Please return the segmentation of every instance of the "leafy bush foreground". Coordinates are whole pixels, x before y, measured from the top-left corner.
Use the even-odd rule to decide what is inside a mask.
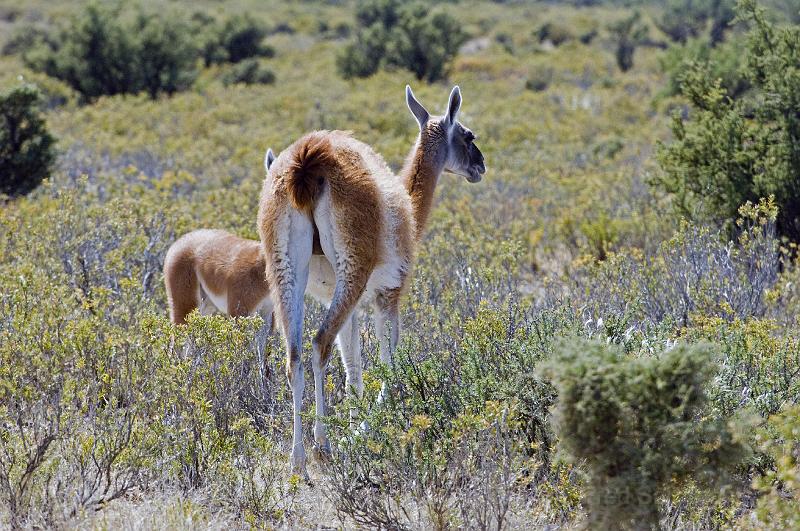
[[[367,341],[366,393],[363,401],[349,403],[335,391],[330,422],[338,445],[317,486],[305,487],[286,473],[286,429],[290,411],[279,338],[256,338],[259,318],[239,320],[194,316],[187,327],[174,327],[165,320],[157,273],[170,235],[163,218],[149,219],[148,207],[169,189],[130,188],[104,200],[79,180],[73,190],[54,191],[0,218],[7,234],[17,234],[28,218],[56,209],[61,221],[54,227],[37,225],[24,237],[8,238],[0,248],[0,365],[3,384],[0,397],[0,487],[7,523],[16,526],[57,526],[141,492],[213,490],[216,505],[250,523],[308,525],[297,501],[303,488],[321,489],[343,522],[390,528],[517,527],[524,521],[569,523],[582,517],[581,500],[588,500],[589,522],[655,523],[680,516],[704,523],[736,521],[726,507],[738,505],[736,488],[721,497],[698,498],[679,509],[668,502],[724,480],[740,490],[754,473],[767,492],[774,483],[755,472],[769,453],[746,457],[751,441],[739,439],[726,427],[746,398],[767,416],[799,398],[799,385],[781,375],[800,370],[800,342],[778,343],[768,335],[768,323],[745,316],[726,325],[698,319],[686,332],[687,342],[714,341],[713,350],[673,346],[664,331],[643,326],[629,336],[584,322],[575,307],[561,302],[538,308],[531,299],[518,299],[519,281],[507,267],[516,250],[497,248],[497,258],[470,282],[484,299],[442,316],[426,285],[435,264],[422,260],[406,318],[407,332],[393,368],[378,365],[374,338]],[[347,421],[354,406],[371,428],[355,434]],[[374,405],[383,378],[394,391],[381,407]],[[444,287],[453,296],[463,289],[455,276]],[[548,420],[557,402],[560,419],[554,432]],[[336,368],[329,392],[341,387],[342,372]],[[595,338],[592,344],[560,342],[574,337]],[[85,198],[94,196],[95,208],[83,209]],[[569,450],[577,460],[565,460],[558,448]],[[184,216],[179,209],[164,215]]]
[[[593,528],[660,528],[658,501],[688,482],[708,488],[724,484],[728,474],[743,462],[749,448],[728,427],[725,420],[709,417],[709,407],[705,389],[715,370],[708,347],[679,345],[657,358],[626,359],[620,350],[596,343],[573,343],[564,348],[549,369],[557,384],[560,404],[556,414],[559,434],[568,452],[577,458],[586,460],[589,478],[589,525]]]

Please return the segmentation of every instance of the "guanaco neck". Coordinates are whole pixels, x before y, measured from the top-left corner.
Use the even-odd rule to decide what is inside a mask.
[[[429,129],[421,132],[407,160],[402,173],[406,188],[411,198],[414,218],[416,227],[416,240],[419,241],[424,233],[433,203],[434,195],[438,179],[444,168],[444,157],[440,145],[439,136]]]

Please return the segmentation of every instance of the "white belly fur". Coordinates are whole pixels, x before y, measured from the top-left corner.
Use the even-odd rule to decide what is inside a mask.
[[[202,295],[205,295],[218,311],[224,314],[228,314],[227,301],[227,294],[217,295],[211,292],[207,287],[205,283],[200,275],[198,275],[199,281],[202,288]]]
[[[201,292],[201,298],[206,296],[208,302],[212,304],[217,311],[228,316],[227,297],[227,292],[219,295],[210,292],[202,278],[197,275],[202,289]],[[263,316],[272,313],[273,307],[271,296],[266,296],[257,304],[252,313],[253,314],[259,313]],[[201,308],[203,305],[202,300],[201,302]]]
[[[324,190],[315,208],[314,219],[319,233],[321,246],[325,254],[312,256],[309,271],[309,279],[306,293],[327,306],[332,299],[336,278],[333,265],[343,246],[342,240],[337,233],[335,224],[331,223],[332,215],[329,192]],[[382,242],[382,255],[384,259],[371,274],[364,292],[359,302],[359,306],[366,306],[373,302],[378,291],[401,287],[402,272],[408,268],[397,252],[396,238],[393,229],[397,222],[388,215],[384,225],[389,227],[389,241]]]
[[[332,299],[335,286],[335,274],[333,269],[327,258],[322,255],[312,255],[309,267],[309,275],[306,293],[319,302],[326,306],[329,305]]]

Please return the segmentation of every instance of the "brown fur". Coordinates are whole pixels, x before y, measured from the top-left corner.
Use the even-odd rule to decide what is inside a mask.
[[[421,131],[418,143],[412,150],[401,173],[412,202],[415,225],[416,224],[415,243],[419,243],[425,230],[435,197],[435,190],[441,169],[444,164],[441,154],[431,147],[438,143],[446,133],[438,122],[433,122]]]
[[[244,316],[253,313],[260,302],[269,295],[269,287],[265,275],[265,260],[260,242],[242,238],[221,230],[199,230],[184,235],[170,247],[164,262],[164,276],[172,323],[180,324],[185,323],[186,316],[200,305],[201,281],[215,296],[227,296],[228,312],[229,316]]]
[[[189,313],[199,306],[199,287],[194,265],[194,256],[190,249],[181,249],[172,254],[168,254],[164,266],[164,277],[171,321],[176,324],[184,324]]]
[[[380,260],[381,240],[384,236],[381,196],[359,152],[348,149],[335,149],[332,140],[350,136],[342,131],[318,131],[304,136],[288,148],[291,154],[287,167],[273,166],[275,177],[272,184],[272,197],[266,201],[262,198],[258,224],[266,251],[271,256],[276,256],[278,236],[276,226],[290,204],[299,210],[311,213],[323,186],[328,186],[331,203],[352,268],[345,280],[346,290],[336,305],[330,307],[314,340],[324,365],[328,362],[334,337],[361,297],[370,275]],[[287,367],[290,378],[295,366],[300,360],[300,352],[290,352]],[[267,262],[267,275],[271,285],[279,285],[278,273]],[[285,330],[289,323],[285,319],[281,301],[276,299],[275,308]]]
[[[285,184],[290,198],[294,207],[299,210],[309,212],[321,190],[326,170],[335,164],[332,147],[329,140],[325,137],[320,135],[308,135],[304,140],[295,146],[293,159],[288,170],[284,175]]]
[[[262,197],[258,214],[257,223],[262,244],[265,253],[270,256],[274,256],[277,251],[278,233],[277,235],[278,221],[285,213],[288,207],[289,200],[287,196],[285,182],[281,180],[275,179],[273,190],[274,197],[268,201],[263,200],[266,193],[266,180],[265,188],[262,192]],[[295,373],[295,367],[300,361],[300,352],[287,352],[286,374],[290,384]],[[278,296],[275,302],[275,318],[280,323],[283,330],[287,330],[289,326],[286,314]],[[277,286],[280,279],[278,274],[272,266],[271,260],[266,260],[265,265],[267,283],[272,286]]]
[[[336,334],[352,311],[363,293],[372,272],[381,260],[381,239],[385,238],[382,214],[382,197],[373,180],[360,153],[349,149],[335,149],[328,140],[332,163],[326,167],[325,179],[330,189],[332,209],[340,226],[340,233],[352,264],[352,268],[344,279],[346,289],[336,305],[329,308],[314,339],[322,366],[327,366]],[[310,134],[311,138],[325,135],[325,132]],[[328,134],[335,137],[344,133],[334,131]]]

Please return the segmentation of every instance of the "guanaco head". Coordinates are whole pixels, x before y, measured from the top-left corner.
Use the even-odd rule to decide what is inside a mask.
[[[451,91],[446,111],[443,116],[431,116],[425,108],[415,97],[410,86],[406,85],[406,103],[419,124],[421,135],[421,140],[436,150],[436,158],[444,162],[444,170],[465,177],[469,183],[479,182],[486,170],[483,155],[474,142],[476,137],[472,131],[461,124],[457,119],[462,100],[460,89],[457,85]]]

